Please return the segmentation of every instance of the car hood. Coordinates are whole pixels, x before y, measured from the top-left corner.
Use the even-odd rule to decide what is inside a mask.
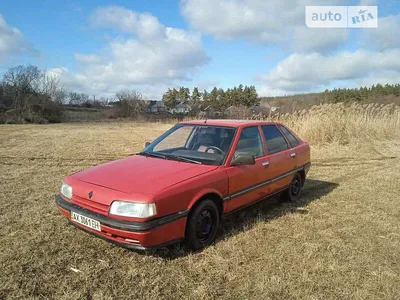
[[[159,191],[178,183],[213,170],[219,167],[217,166],[196,164],[138,155],[135,155],[127,158],[99,165],[74,174],[70,177],[81,181],[100,186],[126,193],[131,193],[147,195],[154,195]]]

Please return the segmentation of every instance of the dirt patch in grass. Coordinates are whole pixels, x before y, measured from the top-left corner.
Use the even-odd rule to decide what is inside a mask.
[[[295,298],[318,299],[397,299],[400,292],[400,143],[396,140],[336,147],[328,146],[313,147],[313,164],[300,204],[283,204],[271,199],[226,218],[221,226],[216,244],[198,253],[191,253],[178,246],[147,254],[129,251],[96,238],[68,225],[65,219],[57,210],[54,200],[64,176],[103,162],[123,157],[141,150],[145,141],[153,139],[171,126],[167,124],[120,123],[77,124],[0,126],[0,278],[0,299],[137,299],[214,299],[288,299]]]

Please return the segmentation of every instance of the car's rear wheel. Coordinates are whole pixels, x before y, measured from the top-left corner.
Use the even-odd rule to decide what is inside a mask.
[[[301,191],[302,189],[302,182],[301,177],[299,173],[296,173],[293,178],[289,186],[282,194],[282,200],[289,202],[296,202],[299,200]]]
[[[194,250],[198,250],[208,246],[214,242],[217,232],[219,224],[220,219],[220,215],[217,206],[212,200],[206,199],[201,201],[198,205],[196,205],[189,215],[186,228],[186,232],[185,239],[187,244],[190,248]]]

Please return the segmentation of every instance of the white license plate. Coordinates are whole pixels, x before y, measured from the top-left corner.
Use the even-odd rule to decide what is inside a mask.
[[[79,214],[75,212],[71,211],[71,220],[75,222],[83,225],[92,229],[99,231],[101,231],[101,225],[99,221],[95,220]]]

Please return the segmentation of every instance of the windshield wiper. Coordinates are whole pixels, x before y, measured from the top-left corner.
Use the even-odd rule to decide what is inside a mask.
[[[146,156],[159,158],[166,159],[167,157],[165,155],[152,152],[144,151],[140,152],[137,154],[140,155]]]
[[[160,158],[165,159],[172,159],[174,160],[188,162],[198,164],[202,164],[202,162],[194,160],[180,156],[172,154],[162,154],[153,152],[143,151],[141,152],[139,152],[138,155]]]
[[[164,155],[168,158],[179,161],[190,162],[188,163],[202,164],[202,162],[195,160],[190,159],[185,157],[172,154],[167,154],[169,155]]]

